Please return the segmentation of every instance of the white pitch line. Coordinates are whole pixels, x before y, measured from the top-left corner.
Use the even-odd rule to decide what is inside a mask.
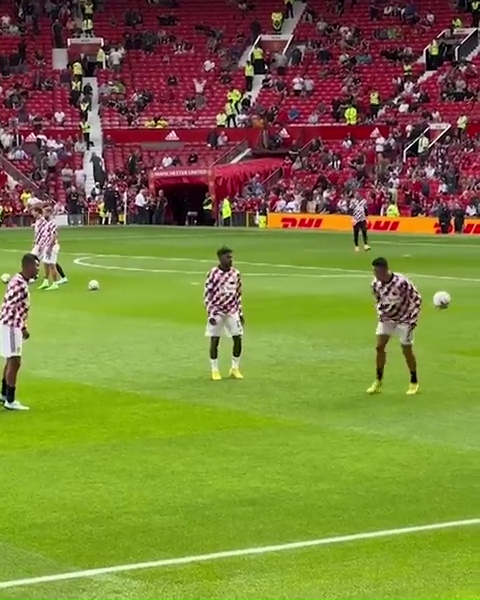
[[[480,517],[462,520],[452,521],[369,532],[330,537],[273,545],[254,547],[203,554],[135,563],[109,566],[42,576],[11,580],[0,582],[0,589],[28,586],[94,577],[111,574],[149,569],[153,569],[233,558],[262,555],[329,545],[375,539],[425,532],[480,525]]]
[[[368,275],[372,276],[371,271],[355,269],[348,269],[333,267],[323,267],[311,265],[300,265],[284,264],[264,262],[255,262],[236,260],[236,264],[257,267],[304,270],[320,272],[345,273],[354,276]],[[63,255],[77,256],[83,259],[88,258],[116,258],[140,260],[150,260],[174,262],[194,262],[208,264],[214,264],[213,259],[203,259],[184,257],[141,256],[136,256],[121,254],[89,254],[87,258],[84,252],[62,252]],[[435,275],[407,272],[411,277],[444,281],[456,281],[470,283],[480,283],[480,278]],[[139,268],[115,267],[112,265],[111,270],[139,270]],[[0,248],[1,252],[20,253],[20,250]],[[106,266],[102,266],[94,268],[106,268]],[[152,272],[152,270],[146,270],[146,272]],[[161,272],[170,272],[168,271],[158,271]]]
[[[309,265],[297,265],[276,263],[260,262],[255,262],[236,260],[236,265],[245,265],[255,267],[260,267],[286,269],[294,269],[298,271],[306,271],[320,273],[339,273],[356,277],[372,275],[371,271],[355,269],[348,269],[333,267],[325,267]],[[184,257],[139,256],[134,256],[115,254],[92,254],[78,258],[73,261],[76,264],[82,265],[78,260],[84,261],[92,258],[115,258],[139,260],[151,260],[171,262],[183,262],[207,264],[212,265],[213,261],[209,259],[203,259]],[[480,283],[480,278],[434,275],[415,273],[408,272],[411,277],[445,281],[457,281],[471,283]],[[107,265],[88,265],[83,261],[83,266],[87,266],[95,268],[118,270],[126,270],[152,272],[157,272],[156,270],[130,267],[122,267]],[[172,270],[158,270],[158,272],[177,272]],[[72,255],[78,256],[78,252]],[[186,271],[181,271],[187,274],[190,274]],[[297,275],[293,273],[288,275]]]
[[[205,271],[193,271],[177,269],[164,269],[148,268],[111,265],[104,265],[88,262],[90,257],[81,257],[74,260],[74,264],[80,266],[105,270],[113,270],[133,272],[154,273],[159,274],[163,273],[174,274],[180,274],[205,276]],[[311,278],[344,279],[345,277],[364,278],[364,274],[327,273],[329,274],[321,273],[314,274],[310,273],[284,273],[260,272],[254,273],[242,272],[242,277],[286,278],[292,277]]]

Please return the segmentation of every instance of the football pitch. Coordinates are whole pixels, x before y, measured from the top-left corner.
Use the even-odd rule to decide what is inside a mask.
[[[350,236],[313,232],[136,228],[62,229],[60,261],[71,282],[54,293],[31,289],[30,340],[26,343],[17,396],[32,409],[29,413],[0,413],[1,497],[0,546],[0,599],[153,599],[245,598],[480,599],[478,550],[480,543],[479,445],[480,339],[480,241],[469,238],[374,236],[370,254],[353,254]],[[370,290],[372,258],[384,255],[395,270],[411,276],[425,299],[416,338],[421,394],[407,398],[409,376],[396,341],[389,348],[383,394],[371,398],[364,392],[374,379],[375,314]],[[223,381],[211,383],[202,296],[205,274],[216,262],[216,250],[225,243],[232,248],[243,279],[246,327],[241,381],[227,379],[231,350],[228,340],[219,348]],[[22,251],[31,250],[32,231],[0,231],[1,272],[15,273]],[[439,289],[449,291],[453,302],[447,311],[434,310],[430,299]],[[100,281],[100,292],[86,291],[90,279]]]

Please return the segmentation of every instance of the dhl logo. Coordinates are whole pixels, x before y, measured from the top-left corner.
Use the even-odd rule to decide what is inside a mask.
[[[463,234],[470,235],[480,235],[480,224],[471,223],[467,223],[463,230]],[[441,227],[439,223],[435,223],[434,227],[435,229],[435,234],[442,234]],[[448,229],[448,234],[454,233],[454,229],[451,224]]]
[[[319,217],[298,217],[292,216],[290,217],[281,217],[281,227],[284,228],[311,229],[321,229],[324,219]],[[368,229],[372,231],[383,232],[393,232],[397,231],[400,225],[400,220],[383,220],[379,219],[368,223]]]
[[[282,228],[289,228],[312,229],[317,229],[321,228],[323,220],[322,218],[315,218],[295,217],[282,217],[281,222]]]
[[[367,228],[372,231],[383,232],[393,232],[397,231],[401,223],[399,220],[376,220],[372,222],[368,222]]]

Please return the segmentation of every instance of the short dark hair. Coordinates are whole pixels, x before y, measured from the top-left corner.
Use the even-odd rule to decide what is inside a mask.
[[[27,266],[38,262],[38,257],[31,253],[26,253],[28,254],[23,255],[21,262],[22,268],[23,269]]]
[[[378,257],[372,261],[372,266],[374,267],[378,267],[388,269],[388,260],[382,257]]]
[[[229,247],[225,246],[222,246],[217,252],[217,256],[219,259],[224,255],[232,253],[232,251]]]

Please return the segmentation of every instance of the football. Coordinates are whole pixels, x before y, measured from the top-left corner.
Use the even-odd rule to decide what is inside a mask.
[[[4,284],[6,284],[10,281],[11,277],[10,274],[4,273],[3,275],[2,273],[1,279]]]
[[[447,309],[451,301],[451,298],[448,292],[442,291],[440,291],[435,293],[433,299],[433,303],[435,307],[441,309]]]
[[[90,291],[94,291],[99,290],[100,286],[99,282],[96,280],[90,280],[88,284],[88,290]]]

